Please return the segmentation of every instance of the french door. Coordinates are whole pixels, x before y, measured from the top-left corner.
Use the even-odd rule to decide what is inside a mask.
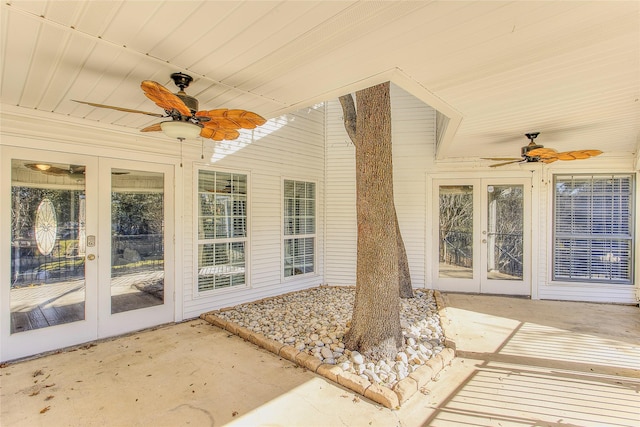
[[[434,266],[433,278],[436,289],[459,292],[516,295],[530,295],[530,252],[531,220],[530,216],[531,180],[523,178],[499,179],[434,179],[433,188],[434,211],[432,218],[438,218],[433,223],[433,234],[438,242],[434,246],[433,259],[438,261]]]
[[[2,147],[2,200],[1,263],[0,267],[2,330],[1,360],[9,360],[136,330],[172,321],[174,317],[173,248],[173,167],[169,165],[130,161],[72,154]]]

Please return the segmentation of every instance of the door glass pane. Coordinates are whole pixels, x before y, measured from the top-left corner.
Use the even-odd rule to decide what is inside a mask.
[[[487,248],[487,275],[488,279],[505,280],[523,280],[523,185],[488,185],[487,190],[487,236],[486,240]]]
[[[450,278],[473,278],[473,186],[467,185],[439,186],[439,277]]]
[[[111,216],[111,313],[117,313],[164,304],[164,174],[160,173],[118,169],[112,169]]]
[[[85,166],[55,163],[12,160],[11,184],[11,287],[10,292],[11,334],[85,319],[85,175]]]

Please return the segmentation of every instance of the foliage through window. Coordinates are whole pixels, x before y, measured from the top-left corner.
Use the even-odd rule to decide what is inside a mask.
[[[198,170],[198,228],[197,232],[198,248],[198,291],[206,291],[236,286],[245,285],[247,229],[247,175],[205,170]]]
[[[313,273],[315,260],[316,198],[315,183],[302,181],[284,180],[284,276],[288,277],[302,274]]]
[[[634,232],[633,228],[634,184],[632,175],[557,175],[554,181],[554,227],[553,280],[608,283],[631,284],[633,271]]]

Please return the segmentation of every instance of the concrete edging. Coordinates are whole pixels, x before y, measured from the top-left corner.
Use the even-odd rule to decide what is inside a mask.
[[[339,366],[326,364],[315,357],[290,345],[283,344],[216,316],[216,313],[225,311],[229,308],[202,314],[200,318],[211,324],[240,337],[264,349],[311,371],[325,378],[351,390],[389,409],[397,409],[417,392],[434,380],[443,369],[450,364],[455,357],[455,343],[451,338],[446,328],[451,324],[446,316],[446,308],[444,299],[439,291],[434,290],[434,297],[436,301],[438,313],[445,337],[445,348],[426,363],[418,368],[407,377],[399,381],[391,388],[374,383],[350,372],[345,372]]]

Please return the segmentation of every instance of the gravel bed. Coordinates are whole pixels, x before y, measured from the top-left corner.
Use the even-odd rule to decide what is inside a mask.
[[[355,287],[338,287],[323,286],[307,290],[288,294],[257,302],[244,304],[214,314],[219,317],[267,337],[283,344],[289,345],[314,356],[323,362],[339,366],[345,371],[354,373],[371,382],[391,387],[443,350],[445,338],[442,330],[435,300],[431,290],[414,290],[415,298],[401,300],[401,323],[404,344],[398,353],[396,360],[368,360],[359,352],[346,349],[342,340],[350,324],[355,294]]]

